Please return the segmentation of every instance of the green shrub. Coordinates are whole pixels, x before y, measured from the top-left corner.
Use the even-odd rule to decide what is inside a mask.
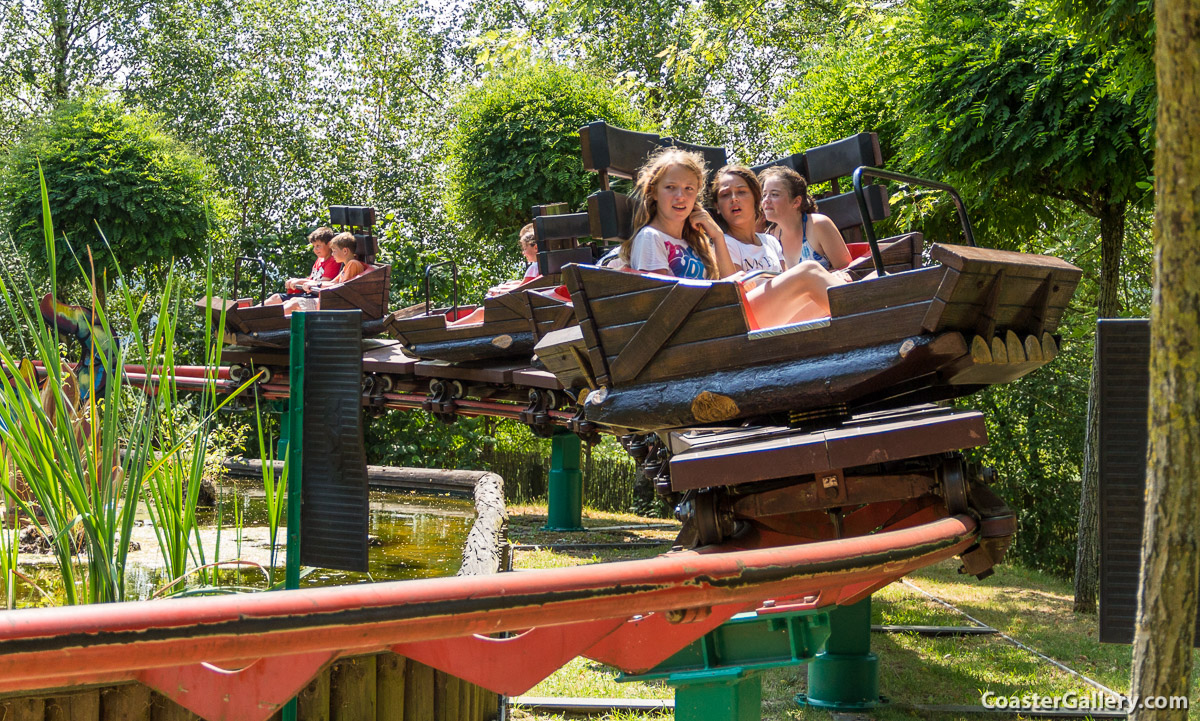
[[[482,85],[467,90],[457,103],[458,124],[448,142],[449,160],[448,206],[453,217],[485,251],[489,248],[516,259],[515,234],[528,219],[531,205],[563,201],[577,209],[599,185],[595,175],[582,169],[578,128],[598,119],[626,128],[640,128],[640,120],[627,99],[618,95],[606,78],[547,63],[519,66],[485,80]]]
[[[39,185],[39,162],[46,180],[51,211],[60,236],[64,233],[85,264],[87,247],[91,248],[98,273],[120,264],[124,269],[160,277],[171,257],[188,258],[203,249],[209,233],[207,208],[213,200],[208,166],[181,143],[167,134],[152,113],[128,110],[118,102],[95,97],[63,104],[44,122],[33,127],[11,151],[0,178],[0,207],[7,228],[25,257],[40,271],[48,271]],[[57,244],[56,272],[64,282],[78,277],[79,268],[65,242]],[[106,245],[98,228],[102,228],[112,250]]]

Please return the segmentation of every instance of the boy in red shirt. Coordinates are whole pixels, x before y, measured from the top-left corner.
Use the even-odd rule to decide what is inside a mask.
[[[341,264],[333,257],[332,250],[329,244],[335,235],[334,231],[327,227],[320,227],[308,234],[308,241],[311,245],[316,258],[309,276],[305,278],[288,278],[284,284],[287,297],[306,293],[305,284],[311,281],[329,281],[336,278],[341,269]],[[286,298],[280,294],[274,294],[265,301],[263,305],[273,305],[282,303]]]

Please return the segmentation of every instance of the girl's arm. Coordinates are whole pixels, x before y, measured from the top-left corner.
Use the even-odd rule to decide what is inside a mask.
[[[708,212],[702,208],[696,208],[689,217],[689,223],[698,230],[707,235],[713,246],[718,268],[719,278],[726,278],[741,270],[732,260],[725,239],[725,235],[723,231]]]
[[[839,270],[848,266],[851,261],[850,253],[842,236],[831,219],[821,214],[812,214],[811,218],[813,224],[811,242],[816,250],[829,261],[833,270]]]

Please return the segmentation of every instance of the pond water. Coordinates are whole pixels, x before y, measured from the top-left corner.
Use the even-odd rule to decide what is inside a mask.
[[[369,573],[307,568],[300,587],[339,585],[376,581],[453,576],[460,566],[462,549],[475,515],[472,501],[458,497],[418,495],[414,493],[371,491],[369,532],[373,539],[369,552]],[[218,508],[201,510],[204,562],[242,560],[268,566],[271,559],[267,506],[260,482],[228,481],[218,484]],[[126,580],[128,601],[150,598],[165,582],[156,532],[143,513],[132,537],[141,548],[129,552]],[[57,580],[58,572],[50,555],[20,554],[21,570],[45,589]],[[266,576],[258,570],[246,566],[239,570],[222,570],[220,578],[224,585],[265,588]],[[16,589],[17,605],[40,605],[46,601],[27,583],[19,582]],[[276,578],[282,578],[285,560],[286,528],[281,525],[276,540]]]

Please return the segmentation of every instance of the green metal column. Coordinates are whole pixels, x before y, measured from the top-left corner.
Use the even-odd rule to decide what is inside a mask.
[[[287,539],[285,577],[285,589],[298,589],[300,576],[300,525],[303,441],[304,395],[304,357],[305,313],[296,311],[291,318],[289,388],[290,394],[288,406],[281,418],[281,445],[287,449],[281,454],[288,466],[287,499]],[[294,697],[282,709],[282,721],[297,721],[297,702]]]
[[[766,669],[803,664],[813,658],[829,636],[830,626],[828,614],[819,611],[803,610],[759,616],[755,613],[738,614],[645,673],[618,677],[619,681],[663,679],[675,689],[675,721],[761,721],[761,672]]]
[[[878,688],[878,657],[870,651],[870,597],[850,606],[841,606],[829,612],[831,632],[823,651],[809,664],[808,693],[796,695],[798,704],[833,710],[858,710],[876,707],[881,703]]]
[[[561,531],[582,531],[582,503],[581,439],[573,433],[559,433],[552,436],[551,464],[548,482],[548,520],[544,530]]]
[[[717,671],[706,671],[693,674],[673,674],[667,682],[675,688],[675,721],[757,721],[761,720],[762,692],[761,671],[742,668],[730,668]]]

